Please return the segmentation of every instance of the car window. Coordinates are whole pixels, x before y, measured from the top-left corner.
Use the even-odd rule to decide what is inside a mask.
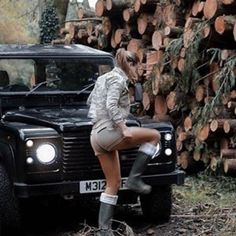
[[[0,92],[1,90],[10,91],[26,91],[30,89],[31,85],[31,80],[34,73],[34,62],[33,60],[13,59],[9,60],[7,59],[3,59],[1,60],[0,61]]]
[[[38,84],[42,83],[42,86],[38,87],[36,91],[51,91],[49,90],[58,91],[78,91],[95,82],[98,76],[110,71],[113,67],[113,62],[111,58],[106,59],[94,58],[85,58],[73,59],[67,58],[63,59],[51,58],[49,59],[8,59],[0,60],[0,91],[26,91],[35,88]],[[8,82],[6,78],[6,77],[8,77]]]

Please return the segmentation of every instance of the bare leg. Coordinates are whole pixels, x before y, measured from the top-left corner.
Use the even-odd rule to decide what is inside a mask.
[[[106,179],[106,186],[105,193],[113,195],[116,195],[120,187],[121,179],[120,168],[120,164],[119,160],[118,151],[111,151],[111,152],[104,154],[98,156],[102,169]]]
[[[153,129],[144,128],[136,127],[130,127],[131,137],[123,139],[119,144],[114,147],[114,149],[120,150],[129,148],[135,146],[139,144],[142,144],[139,149],[136,160],[134,162],[127,181],[126,185],[129,189],[142,194],[147,194],[151,192],[151,186],[144,183],[141,178],[142,173],[145,171],[146,167],[151,159],[155,154],[157,150],[156,146],[157,144],[160,140],[160,134],[157,130]]]
[[[132,137],[123,139],[120,143],[113,148],[113,150],[120,150],[130,148],[136,145],[145,143],[147,142],[152,144],[155,145],[160,141],[160,134],[157,130],[153,129],[136,127],[129,127]]]
[[[118,198],[117,193],[120,187],[120,178],[121,180],[120,171],[120,164],[118,155],[118,151],[111,151],[111,152],[101,155],[98,156],[102,169],[106,179],[106,187],[105,192],[101,194],[100,201],[100,207],[98,220],[99,228],[98,236],[115,236],[112,232],[112,228],[111,227],[112,223],[111,219],[112,219],[115,206]]]

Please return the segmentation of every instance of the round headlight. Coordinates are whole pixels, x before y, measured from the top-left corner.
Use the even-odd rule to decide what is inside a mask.
[[[172,150],[170,148],[166,148],[168,149],[165,149],[165,153],[168,157],[169,156],[172,154]]]
[[[28,147],[32,147],[34,143],[33,142],[32,140],[28,140],[26,143],[27,148]]]
[[[168,133],[167,134],[166,133],[164,137],[166,141],[170,141],[172,138],[172,134]]]
[[[56,151],[53,145],[49,144],[43,144],[39,146],[36,150],[36,154],[37,158],[40,162],[44,164],[48,164],[52,162],[55,159],[56,155]]]

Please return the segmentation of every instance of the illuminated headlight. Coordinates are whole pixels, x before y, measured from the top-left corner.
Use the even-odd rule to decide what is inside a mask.
[[[165,153],[168,157],[169,156],[172,154],[172,150],[170,148],[166,148],[168,149],[165,149]]]
[[[172,134],[168,133],[166,134],[165,134],[164,138],[166,141],[170,141],[172,138]]]
[[[54,161],[54,160],[56,156],[56,151],[53,145],[49,144],[43,144],[39,146],[36,150],[36,156],[39,161],[44,164],[48,164]]]
[[[28,147],[32,147],[34,144],[32,140],[28,140],[26,143],[27,148]]]
[[[32,164],[34,161],[32,157],[28,157],[26,160],[27,165],[28,164]]]

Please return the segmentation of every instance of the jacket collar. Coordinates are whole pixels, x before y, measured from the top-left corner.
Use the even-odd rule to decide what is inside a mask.
[[[123,70],[119,67],[115,66],[113,70],[118,73],[128,82],[129,81],[127,76]]]

